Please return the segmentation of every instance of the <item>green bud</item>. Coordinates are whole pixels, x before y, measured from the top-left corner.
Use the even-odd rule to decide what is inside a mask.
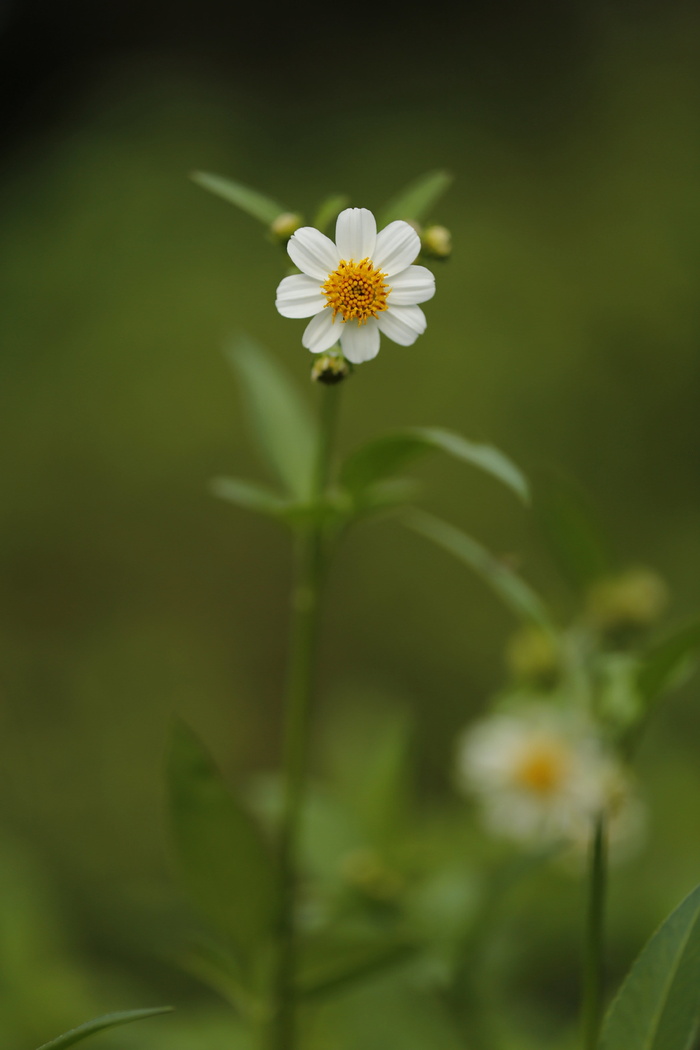
[[[524,683],[543,688],[552,688],[560,678],[561,670],[560,655],[555,641],[548,633],[537,627],[529,626],[521,629],[511,638],[506,651],[506,661],[514,677]]]
[[[347,361],[340,351],[331,350],[317,356],[311,370],[311,380],[329,385],[337,384],[347,378],[354,371],[351,363]]]
[[[387,866],[380,856],[370,849],[357,849],[343,858],[341,864],[342,873],[346,881],[365,896],[380,901],[389,901],[397,897],[404,888],[403,878],[398,872]]]
[[[273,238],[281,244],[286,244],[294,232],[302,226],[302,218],[298,213],[282,212],[273,220],[269,227],[270,232]]]
[[[625,644],[657,621],[667,604],[668,594],[664,581],[652,571],[644,568],[635,568],[613,577],[602,579],[592,586],[587,596],[586,615],[594,627],[612,643]]]
[[[440,225],[433,225],[424,229],[421,235],[421,250],[424,255],[437,260],[446,260],[452,253],[451,235],[450,231],[445,227]]]

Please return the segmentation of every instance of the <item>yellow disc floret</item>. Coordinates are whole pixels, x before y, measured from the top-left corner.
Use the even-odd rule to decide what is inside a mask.
[[[376,317],[379,312],[387,309],[387,296],[391,290],[385,282],[386,274],[375,267],[369,258],[365,258],[358,262],[341,260],[337,269],[331,273],[321,288],[328,300],[326,305],[332,308],[334,320],[339,313],[343,322],[356,320],[359,325],[365,324],[370,317]]]
[[[519,756],[512,773],[514,784],[542,797],[555,794],[563,785],[569,772],[571,756],[563,743],[557,740],[543,737],[529,743]]]

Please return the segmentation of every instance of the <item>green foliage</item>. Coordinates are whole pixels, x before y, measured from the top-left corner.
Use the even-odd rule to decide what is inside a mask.
[[[299,992],[308,1000],[318,1000],[328,998],[360,982],[394,968],[408,961],[417,953],[417,943],[387,935],[381,938],[323,939],[306,946],[300,969],[299,980]]]
[[[598,1050],[689,1050],[697,1033],[700,1022],[700,887],[697,887],[666,920],[641,952],[611,1006],[604,1023]]]
[[[268,226],[281,214],[290,210],[255,190],[250,188],[232,179],[214,174],[198,171],[191,174],[192,180],[198,185],[239,208],[247,214]]]
[[[214,495],[240,507],[272,517],[282,517],[290,507],[290,501],[283,498],[273,490],[259,483],[236,478],[222,477],[214,479],[211,483],[211,490]]]
[[[654,704],[658,697],[682,680],[690,669],[694,655],[700,646],[700,622],[695,622],[679,630],[654,646],[645,656],[638,671],[636,685],[642,700],[647,708]]]
[[[239,336],[229,348],[227,355],[238,376],[243,388],[244,400],[257,442],[269,465],[290,494],[302,501],[309,500],[317,434],[315,425],[306,406],[284,372],[270,355],[252,340],[245,336]]]
[[[330,234],[330,228],[340,212],[349,205],[350,201],[349,197],[344,194],[334,194],[325,199],[319,207],[314,219],[312,225],[322,232]]]
[[[391,200],[380,213],[379,225],[383,227],[394,220],[421,221],[429,210],[447,190],[453,181],[453,177],[447,172],[438,170],[427,174],[412,182]]]
[[[354,493],[360,492],[372,483],[394,473],[429,452],[442,451],[489,474],[509,487],[525,502],[528,498],[528,488],[526,480],[520,470],[499,450],[491,446],[470,442],[458,434],[441,428],[422,428],[416,427],[380,437],[358,450],[345,461],[340,474],[340,484]]]
[[[551,554],[563,577],[577,590],[585,589],[593,582],[610,570],[611,560],[606,543],[590,509],[587,505],[582,492],[570,482],[559,477],[550,476],[537,486],[537,496],[534,502],[534,511]]]
[[[274,921],[277,899],[276,880],[271,856],[253,820],[228,790],[206,749],[186,726],[178,723],[173,734],[168,763],[168,776],[173,837],[176,853],[184,884],[194,904],[214,925],[217,932],[226,936],[242,962],[248,962],[265,947]]]
[[[499,560],[474,539],[454,526],[422,511],[413,511],[404,519],[407,526],[430,539],[475,571],[478,575],[519,619],[535,624],[548,632],[555,632],[549,614],[540,598],[521,577],[503,562]]]
[[[42,1045],[38,1050],[63,1050],[100,1031],[161,1014],[170,1012],[172,1007],[153,1008],[134,1010],[108,1014],[85,1023],[73,1029]]]

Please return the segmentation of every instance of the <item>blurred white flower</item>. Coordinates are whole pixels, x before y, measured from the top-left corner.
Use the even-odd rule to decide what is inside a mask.
[[[494,833],[526,843],[563,841],[585,847],[590,838],[593,821],[600,812],[608,814],[611,842],[629,846],[641,830],[641,808],[633,794],[628,776],[588,723],[576,714],[534,704],[516,712],[494,714],[476,723],[463,734],[458,743],[457,778],[459,787],[478,798],[486,827]]]
[[[283,279],[277,289],[276,307],[283,316],[291,318],[311,318],[302,338],[303,345],[313,353],[322,353],[339,341],[345,358],[356,364],[372,359],[379,351],[380,333],[402,345],[411,345],[426,328],[426,318],[418,304],[432,298],[435,288],[434,276],[427,268],[413,264],[420,250],[420,236],[408,222],[396,220],[377,233],[375,217],[368,209],[352,208],[341,212],[337,220],[335,242],[311,226],[295,230],[287,245],[290,258],[302,272]]]

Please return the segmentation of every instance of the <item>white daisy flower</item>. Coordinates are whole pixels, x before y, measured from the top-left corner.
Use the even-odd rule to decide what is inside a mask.
[[[379,352],[380,332],[401,345],[410,346],[426,328],[426,318],[418,304],[431,298],[435,290],[434,276],[426,267],[412,264],[420,251],[420,237],[409,223],[399,220],[392,222],[377,234],[375,217],[368,209],[350,208],[341,212],[337,219],[335,243],[312,226],[295,230],[286,247],[292,260],[302,272],[283,279],[277,288],[276,307],[283,316],[291,318],[311,318],[302,338],[303,345],[313,353],[322,353],[339,341],[345,357],[355,365],[371,359]]]
[[[537,705],[516,712],[495,714],[476,723],[463,734],[458,745],[457,768],[458,785],[479,799],[485,824],[493,833],[524,842],[564,841],[583,847],[589,840],[593,820],[601,812],[607,812],[612,838],[626,838],[629,828],[625,813],[637,824],[639,811],[625,773],[590,725],[576,715]]]

